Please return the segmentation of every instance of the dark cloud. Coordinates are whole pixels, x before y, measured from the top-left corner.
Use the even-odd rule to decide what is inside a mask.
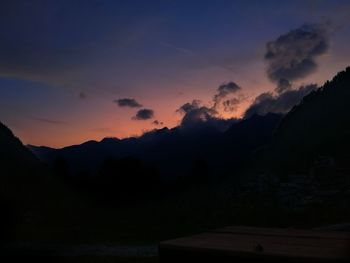
[[[145,120],[152,119],[154,116],[154,111],[150,109],[142,109],[138,111],[134,117],[131,118],[134,120]]]
[[[282,79],[279,80],[276,89],[275,87],[275,91],[279,94],[280,94],[286,91],[291,89],[292,88],[292,84],[287,80],[282,78]]]
[[[191,102],[193,103],[187,103],[183,104],[180,108],[176,110],[176,112],[183,113],[185,114],[190,112],[195,109],[199,108],[201,104],[201,101],[196,99]]]
[[[214,116],[216,113],[213,109],[205,107],[206,106],[200,106],[202,107],[195,108],[187,112],[186,113],[182,119],[181,124],[181,126],[185,127],[189,127],[193,125],[197,125],[198,123],[202,123],[207,122],[215,118]]]
[[[289,32],[289,33],[280,36],[274,41],[267,42],[267,51],[265,55],[265,59],[268,64],[267,73],[269,78],[273,81],[278,81],[282,79],[289,81],[305,77],[316,70],[317,66],[315,59],[318,56],[326,53],[329,48],[329,39],[327,29],[325,25],[317,24],[308,24]]]
[[[248,118],[255,114],[261,115],[265,115],[268,113],[287,113],[291,108],[299,103],[302,99],[305,96],[318,87],[314,84],[309,84],[311,85],[302,86],[298,89],[292,90],[288,90],[284,92],[279,94],[275,94],[271,92],[262,93],[257,97],[255,99],[251,106],[246,110],[245,114],[245,118]]]
[[[213,98],[214,104],[213,108],[214,106],[215,110],[225,98],[229,95],[237,92],[241,90],[241,87],[240,87],[235,83],[231,81],[232,82],[225,83],[219,86],[216,93]]]
[[[194,129],[196,130],[201,129],[206,130],[210,129],[215,130],[223,130],[227,129],[234,119],[224,119],[219,117],[219,111],[231,112],[235,111],[239,105],[245,97],[241,94],[235,95],[242,89],[236,83],[231,81],[223,84],[218,87],[216,92],[213,98],[213,104],[208,106],[202,105],[201,101],[195,99],[190,103],[184,103],[181,107],[175,111],[184,115],[181,121],[180,127],[184,129]]]
[[[241,88],[236,83],[232,82],[228,82],[228,83],[223,84],[219,86],[217,90],[218,92],[219,93],[215,96],[224,97],[229,94],[232,93],[239,91]]]
[[[293,89],[292,81],[305,77],[316,70],[317,66],[315,59],[318,56],[326,53],[329,48],[329,42],[328,29],[326,25],[316,24],[309,24],[291,31],[286,34],[279,36],[275,41],[267,42],[267,51],[265,55],[265,59],[268,63],[267,74],[270,80],[278,83],[274,92],[266,92],[259,95],[245,112],[245,118],[249,117],[254,114],[265,115],[268,113],[287,113],[290,109],[301,101],[304,96],[317,88],[317,86],[313,84],[302,86],[297,89]]]
[[[201,105],[201,102],[198,100],[193,100],[192,103],[187,103],[182,106],[176,111],[184,115],[181,121],[180,126],[182,130],[198,132],[199,131],[203,132],[214,131],[223,131],[227,129],[236,119],[224,119],[216,117],[217,113],[213,107],[211,108]]]
[[[143,106],[134,99],[132,98],[121,98],[123,99],[118,99],[113,101],[118,104],[119,107],[129,107],[134,108],[141,107]]]
[[[237,110],[239,105],[242,101],[241,98],[231,98],[233,99],[224,100],[222,103],[223,107],[225,112],[233,112]]]
[[[86,99],[87,97],[86,93],[82,92],[79,93],[79,98],[82,99]]]
[[[155,119],[152,123],[153,125],[158,126],[162,126],[163,124],[163,122],[156,120]]]

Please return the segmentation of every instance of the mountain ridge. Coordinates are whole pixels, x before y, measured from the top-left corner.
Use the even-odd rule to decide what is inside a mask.
[[[100,141],[89,141],[79,145],[70,146],[59,149],[52,149],[44,147],[27,146],[43,160],[53,163],[55,158],[62,158],[68,160],[72,166],[78,167],[77,170],[89,168],[95,170],[102,164],[104,160],[111,157],[116,158],[120,158],[131,156],[142,159],[148,163],[158,165],[163,174],[167,173],[182,174],[187,173],[191,169],[192,163],[196,160],[202,160],[209,164],[215,171],[219,172],[223,163],[231,163],[238,166],[243,158],[248,156],[251,151],[269,141],[282,116],[278,114],[269,114],[265,116],[256,116],[233,123],[227,130],[223,132],[216,130],[212,130],[208,132],[192,133],[182,129],[181,127],[156,129],[137,138],[128,138],[124,139],[112,138],[105,138]],[[264,131],[259,134],[256,132],[260,130]],[[173,167],[172,171],[168,168]]]
[[[302,101],[297,105],[283,118],[276,132],[268,151],[269,159],[264,159],[264,161],[280,163],[282,167],[288,168],[299,167],[305,169],[313,165],[314,161],[321,156],[326,156],[334,158],[341,157],[342,158],[347,155],[347,150],[350,146],[350,115],[346,112],[349,104],[348,101],[350,97],[350,66],[343,71],[339,72],[332,80],[326,82],[323,86],[304,97]]]

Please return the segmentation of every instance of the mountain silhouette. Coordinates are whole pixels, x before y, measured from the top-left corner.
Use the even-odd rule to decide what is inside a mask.
[[[279,169],[305,170],[310,168],[318,158],[327,157],[343,162],[350,156],[348,152],[350,145],[350,116],[348,111],[350,95],[350,66],[345,71],[339,72],[331,81],[327,81],[322,87],[310,93],[284,117],[276,132],[270,148],[263,154],[268,157],[262,158],[270,167],[275,167]]]
[[[16,137],[14,135],[10,129],[0,122],[0,165],[3,172],[6,173],[15,171],[20,170],[28,172],[28,170],[34,169],[35,167],[39,166],[39,161],[35,155],[24,146],[20,140]]]
[[[19,247],[12,251],[6,248],[7,244],[12,244],[24,241],[29,243],[46,242],[45,238],[49,237],[56,241],[60,237],[61,233],[57,233],[52,229],[64,229],[63,226],[71,224],[80,225],[84,216],[89,210],[82,206],[86,201],[77,194],[71,187],[66,185],[60,178],[55,177],[45,165],[26,147],[22,143],[4,124],[0,123],[0,177],[1,181],[0,192],[0,209],[1,213],[0,222],[0,262],[23,262],[23,260],[34,259],[34,262],[53,262],[49,254],[42,255],[40,252],[33,251]],[[67,232],[64,237],[69,238],[69,233]],[[73,213],[79,222],[75,221]],[[11,254],[7,260],[7,253]]]
[[[269,113],[264,116],[256,115],[235,122],[226,130],[207,129],[205,124],[201,131],[191,132],[180,127],[158,129],[144,134],[137,138],[105,138],[100,141],[91,141],[58,149],[48,147],[24,146],[5,125],[0,124],[0,161],[1,169],[0,207],[3,216],[0,220],[1,242],[11,242],[24,236],[26,241],[26,233],[39,233],[31,241],[42,240],[57,233],[51,229],[61,229],[53,239],[75,239],[71,226],[84,230],[86,237],[90,238],[88,229],[96,223],[91,215],[95,214],[103,220],[111,216],[104,209],[99,210],[100,206],[113,207],[117,218],[120,212],[114,208],[126,205],[155,205],[156,200],[161,200],[169,210],[188,202],[192,204],[189,209],[197,215],[198,199],[208,211],[208,192],[221,194],[213,204],[215,214],[222,213],[220,218],[237,217],[236,205],[242,206],[245,214],[246,206],[258,212],[243,217],[242,221],[266,219],[279,221],[279,212],[288,210],[290,206],[284,203],[290,197],[294,200],[297,195],[294,191],[297,185],[300,196],[313,197],[318,203],[320,211],[327,211],[334,206],[333,214],[340,214],[338,221],[344,221],[343,212],[347,216],[348,197],[343,193],[348,193],[350,180],[332,179],[336,177],[349,178],[350,117],[347,110],[350,93],[350,68],[347,68],[321,87],[308,95],[285,116]],[[325,206],[323,194],[328,189],[342,191],[341,195]],[[322,220],[323,213],[316,214],[312,209],[311,214],[315,220]],[[276,177],[285,174],[289,175],[286,180]],[[53,169],[49,170],[42,163],[48,163]],[[206,211],[200,219],[206,220]],[[322,180],[323,173],[328,177]],[[294,181],[290,177],[299,179]]]
[[[269,142],[283,115],[273,114],[268,114],[265,116],[254,115],[250,118],[235,122],[228,130],[222,131],[206,127],[201,130],[194,133],[177,127],[171,129],[165,128],[148,132],[137,138],[118,139],[116,138],[105,138],[99,142],[95,141],[89,141],[79,145],[70,146],[59,149],[55,149],[44,147],[28,146],[40,159],[52,164],[58,159],[65,159],[74,172],[81,170],[97,171],[104,161],[109,158],[121,158],[132,156],[142,160],[157,167],[161,174],[166,177],[187,175],[195,163],[204,162],[214,174],[223,173],[228,169],[233,170],[242,163],[253,150]]]

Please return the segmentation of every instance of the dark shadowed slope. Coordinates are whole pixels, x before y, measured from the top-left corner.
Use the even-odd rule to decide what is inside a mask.
[[[66,239],[72,238],[69,233],[64,233],[65,230],[63,226],[70,224],[78,224],[76,217],[84,218],[85,209],[83,200],[59,179],[54,177],[41,163],[28,148],[23,145],[6,126],[0,123],[0,178],[1,182],[0,187],[0,209],[1,213],[0,222],[0,262],[1,260],[1,243],[26,242],[52,240],[57,239],[63,234]]]
[[[0,123],[0,165],[3,172],[14,170],[19,170],[28,171],[28,169],[32,169],[39,166],[39,162],[32,152],[29,151],[27,147],[24,146],[18,138],[13,135],[13,134],[4,124]]]
[[[296,106],[286,115],[277,131],[271,148],[269,164],[275,163],[276,165],[293,169],[308,169],[316,159],[325,156],[341,161],[349,157],[350,137],[350,113],[349,109],[350,91],[350,67],[339,73],[331,81],[327,81],[320,89],[314,91],[304,98],[300,104]]]
[[[308,95],[284,117],[272,140],[270,145],[256,152],[255,158],[242,177],[248,189],[248,194],[256,208],[263,207],[264,214],[278,216],[286,213],[285,221],[300,216],[299,222],[306,225],[316,225],[341,223],[350,221],[350,215],[348,207],[350,199],[350,117],[348,108],[350,96],[350,67],[339,73],[330,81],[326,82],[323,86]]]
[[[269,113],[264,116],[261,116],[256,114],[233,125],[232,125],[230,129],[226,131],[224,139],[225,141],[224,145],[229,145],[227,146],[234,147],[232,149],[233,153],[235,148],[240,149],[239,154],[248,153],[260,146],[265,145],[269,143],[281,120],[283,116],[282,114]]]

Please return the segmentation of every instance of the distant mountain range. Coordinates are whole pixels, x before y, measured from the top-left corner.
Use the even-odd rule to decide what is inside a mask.
[[[46,147],[28,146],[31,152],[18,140],[6,126],[0,123],[0,160],[3,167],[8,170],[12,167],[20,167],[33,166],[39,162],[32,152],[41,160],[52,165],[58,159],[64,159],[74,174],[80,171],[96,172],[106,159],[112,158],[116,159],[130,156],[140,159],[146,163],[157,167],[161,175],[170,178],[176,176],[189,174],[198,162],[204,164],[211,173],[216,175],[234,173],[244,163],[250,162],[252,156],[259,161],[262,167],[271,167],[307,169],[318,156],[330,156],[343,160],[347,158],[350,145],[350,117],[348,109],[350,94],[350,67],[339,73],[330,81],[326,82],[324,86],[312,92],[308,95],[285,116],[270,113],[264,116],[254,115],[252,117],[235,122],[226,131],[212,130],[204,132],[188,132],[179,127],[171,129],[165,128],[156,130],[146,133],[140,137],[123,139],[113,138],[106,138],[100,141],[88,141],[82,144],[56,149]]]
[[[230,167],[232,170],[248,157],[253,150],[269,142],[283,115],[273,114],[268,114],[264,116],[255,115],[248,119],[245,119],[235,123],[227,130],[223,132],[214,129],[210,131],[192,133],[182,130],[180,126],[172,129],[165,128],[146,133],[138,138],[119,139],[115,138],[105,138],[99,142],[95,141],[89,141],[79,145],[70,146],[60,149],[55,149],[44,147],[28,146],[40,159],[52,164],[55,160],[60,159],[66,160],[74,171],[85,170],[94,171],[108,158],[120,158],[131,156],[138,158],[157,167],[164,176],[186,175],[191,170],[194,163],[198,161],[204,162],[214,173],[220,173]]]
[[[48,237],[53,240],[69,239],[81,236],[83,240],[95,240],[96,234],[104,239],[108,235],[114,236],[120,232],[124,235],[125,221],[134,229],[140,221],[145,222],[137,232],[148,229],[147,235],[153,236],[151,225],[165,224],[161,231],[168,231],[188,222],[194,216],[193,226],[212,221],[221,223],[274,222],[279,225],[281,218],[290,225],[303,221],[299,210],[293,215],[291,208],[299,208],[299,202],[308,209],[305,218],[309,218],[313,226],[327,221],[346,222],[349,217],[350,155],[350,115],[348,111],[350,94],[350,68],[347,68],[317,90],[308,95],[285,116],[275,114],[257,115],[233,123],[226,131],[210,130],[189,132],[179,127],[171,129],[165,128],[146,133],[142,137],[124,139],[106,138],[99,142],[93,141],[60,149],[31,146],[25,147],[6,126],[0,123],[0,165],[1,169],[0,206],[2,213],[0,220],[0,242],[9,242],[25,240],[43,241]],[[65,160],[74,176],[85,170],[100,177],[65,177],[65,166],[50,170],[43,166],[43,162],[54,168],[57,160]],[[138,210],[141,204],[150,204],[131,216],[123,217],[126,210],[119,210],[125,205],[135,204]],[[170,183],[158,180],[158,173],[153,171],[153,167],[157,168],[163,177],[180,179]],[[207,180],[207,173],[216,178],[228,177],[216,182]],[[174,220],[174,224],[166,225],[167,220]],[[188,180],[178,177],[190,175]],[[287,174],[287,180],[281,177]],[[280,202],[283,209],[278,208]],[[101,226],[105,227],[101,234]]]

